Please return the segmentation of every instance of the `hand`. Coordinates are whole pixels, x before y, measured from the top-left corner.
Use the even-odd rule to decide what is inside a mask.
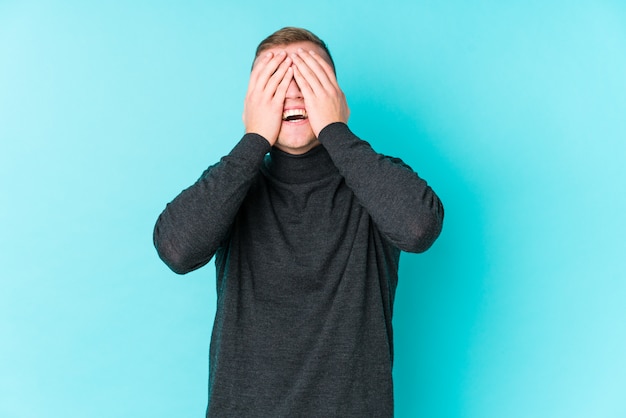
[[[293,77],[292,62],[284,50],[276,54],[268,53],[257,58],[251,73],[248,89],[244,103],[244,109],[242,117],[246,133],[256,133],[262,136],[273,146],[276,141],[281,128],[283,108],[287,90]]]
[[[320,131],[329,124],[336,122],[347,123],[350,113],[345,96],[338,84],[332,66],[321,56],[313,51],[306,51],[299,49],[297,54],[292,54],[295,79],[303,95],[310,125],[315,135],[319,136]]]

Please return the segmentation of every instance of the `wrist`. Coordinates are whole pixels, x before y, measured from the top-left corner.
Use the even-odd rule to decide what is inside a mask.
[[[268,142],[270,146],[273,146],[277,139],[277,136],[268,132],[268,130],[251,128],[246,128],[245,130],[245,134],[253,134],[263,138],[264,139]]]
[[[345,133],[350,131],[346,123],[341,121],[335,121],[337,122],[332,122],[328,124],[319,132],[318,136],[318,140],[322,143],[330,138],[335,138],[333,137],[344,135]]]

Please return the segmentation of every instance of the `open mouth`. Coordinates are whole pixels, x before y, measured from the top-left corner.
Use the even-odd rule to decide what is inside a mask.
[[[285,110],[283,113],[283,118],[282,116],[283,121],[295,123],[304,120],[308,118],[307,114],[305,109],[288,109],[290,110]]]

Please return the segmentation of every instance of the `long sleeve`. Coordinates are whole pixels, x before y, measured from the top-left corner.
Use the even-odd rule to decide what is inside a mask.
[[[324,128],[319,135],[320,142],[327,150],[340,173],[357,198],[370,215],[380,231],[396,246],[403,251],[422,252],[428,249],[440,234],[442,228],[444,211],[440,200],[429,186],[408,166],[399,159],[389,157],[376,153],[368,143],[355,136],[344,123],[333,123]]]
[[[269,143],[261,136],[254,134],[246,134],[230,153],[222,158],[218,163],[208,168],[194,184],[180,193],[173,201],[168,204],[157,220],[153,235],[154,244],[161,259],[176,273],[185,274],[208,263],[227,234],[238,210],[262,164],[264,156],[270,149]]]

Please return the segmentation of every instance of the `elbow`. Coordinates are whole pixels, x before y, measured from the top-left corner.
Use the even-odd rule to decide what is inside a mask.
[[[191,254],[173,243],[172,240],[160,236],[158,228],[155,228],[153,239],[154,246],[160,259],[176,274],[183,275],[192,271],[200,267],[202,264],[195,263]]]
[[[159,256],[164,263],[175,273],[179,275],[183,275],[188,273],[194,270],[194,268],[191,268],[184,260],[179,257],[171,256],[173,255],[161,252],[158,252]]]
[[[186,259],[170,245],[164,245],[163,243],[155,241],[155,246],[158,255],[161,260],[176,274],[183,275],[193,270],[190,266]]]
[[[443,224],[443,207],[439,204],[437,210],[429,211],[429,213],[422,213],[414,219],[412,223],[408,227],[407,241],[400,248],[401,250],[413,253],[423,253],[431,247],[439,236],[442,230]]]

